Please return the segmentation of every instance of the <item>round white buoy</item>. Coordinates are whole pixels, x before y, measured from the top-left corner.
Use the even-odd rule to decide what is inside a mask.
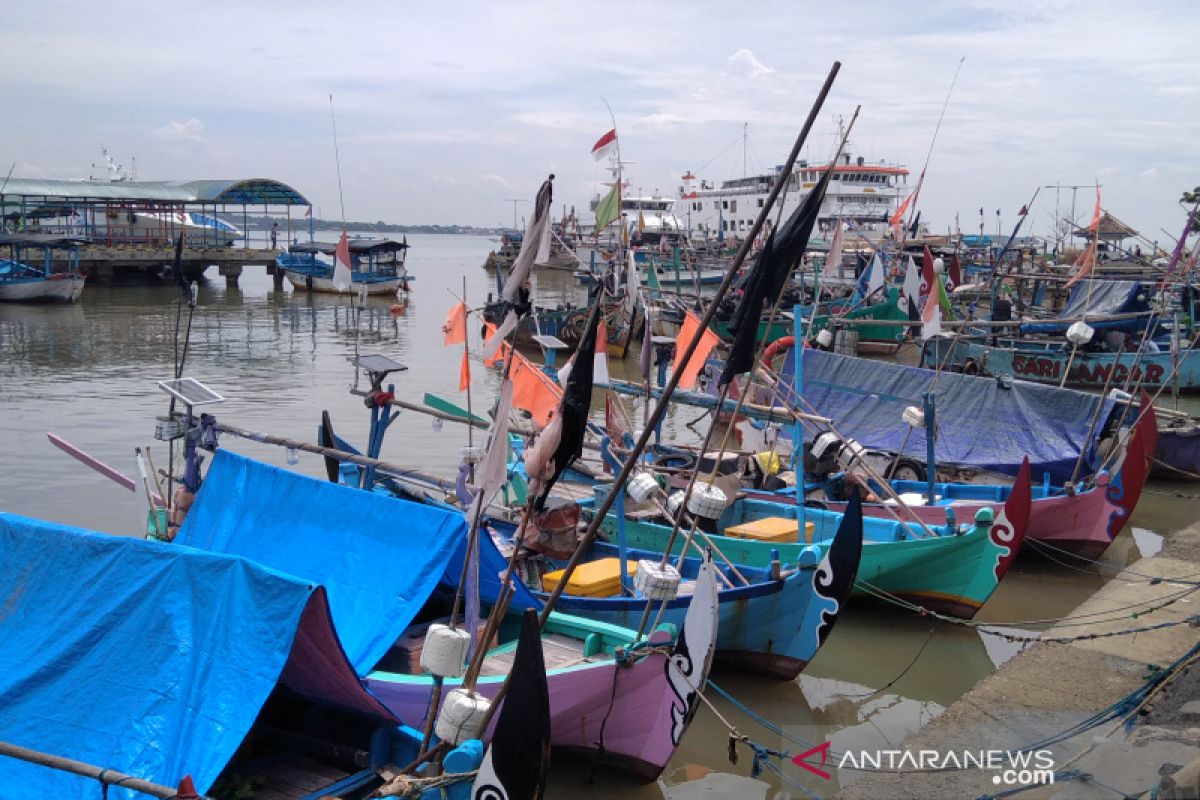
[[[827,348],[832,344],[834,337],[832,332],[828,329],[822,329],[817,335],[816,340],[818,345],[823,348]]]
[[[470,643],[470,635],[466,630],[454,629],[442,624],[433,624],[428,629],[420,657],[420,665],[423,670],[439,677],[459,677],[465,672],[464,664],[466,660]]]
[[[913,428],[917,429],[925,427],[925,416],[923,410],[915,406],[910,406],[905,408],[902,414],[903,421]]]
[[[1077,321],[1068,328],[1066,333],[1066,337],[1074,346],[1080,346],[1090,342],[1094,335],[1095,331],[1093,328],[1082,321]]]
[[[943,273],[944,269],[944,260],[940,257],[936,257],[933,261],[933,269],[934,273],[939,275]]]
[[[460,450],[461,459],[463,464],[477,464],[481,462],[483,458],[483,448],[478,446],[463,446]]]
[[[455,688],[447,694],[435,724],[435,732],[439,739],[457,745],[470,739],[478,738],[482,730],[482,723],[490,705],[489,700],[481,695],[468,693],[465,689]]]
[[[652,475],[647,472],[638,472],[627,484],[627,492],[632,499],[638,503],[646,502],[659,489],[658,484]]]
[[[694,486],[687,504],[688,511],[694,515],[710,519],[718,519],[724,511],[726,504],[726,494],[714,484],[699,483]]]

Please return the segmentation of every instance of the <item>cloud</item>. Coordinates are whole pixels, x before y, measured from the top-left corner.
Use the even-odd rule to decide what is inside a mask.
[[[1152,167],[1139,173],[1139,178],[1149,180],[1157,180],[1159,177],[1159,172],[1157,168]]]
[[[776,70],[765,65],[756,57],[752,51],[746,48],[740,48],[728,59],[728,63],[733,67],[744,72],[749,78],[756,79],[774,73]]]
[[[193,117],[183,122],[172,121],[161,127],[150,131],[150,137],[168,144],[208,144],[204,135],[205,127],[201,121]]]

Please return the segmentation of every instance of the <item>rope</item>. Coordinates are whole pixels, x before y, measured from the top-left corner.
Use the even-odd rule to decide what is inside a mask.
[[[856,580],[857,586],[877,598],[925,616],[930,616],[943,621],[1013,642],[1033,642],[1042,641],[1062,643],[1130,634],[1185,624],[1192,624],[1200,619],[1200,615],[1193,615],[1185,619],[1143,628],[1133,628],[1099,634],[1083,634],[1072,637],[1054,637],[1048,638],[1005,633],[988,629],[990,627],[1009,627],[1026,628],[1042,625],[1065,627],[1113,622],[1122,619],[1135,619],[1166,607],[1200,590],[1200,585],[1193,585],[1173,595],[1166,596],[1161,602],[1154,600],[1143,601],[1112,609],[1058,618],[1036,620],[995,622],[979,622],[940,613],[902,599],[864,581]],[[1126,616],[1097,619],[1092,618],[1142,607],[1149,606]]]
[[[931,626],[924,641],[910,662],[896,677],[880,688],[867,693],[847,694],[841,696],[860,700],[878,695],[889,689],[902,679],[915,665],[923,654],[930,643],[937,627],[937,620]]]
[[[1154,465],[1180,474],[1192,480],[1200,480],[1200,473],[1185,470],[1167,463],[1151,455],[1149,459]]]
[[[1140,572],[1127,567],[1122,567],[1106,563],[1097,559],[1090,559],[1051,544],[1043,540],[1031,539],[1029,545],[1040,552],[1042,556],[1064,567],[1087,574],[1096,575],[1101,574],[1087,570],[1059,560],[1050,555],[1047,551],[1051,551],[1102,568],[1113,570],[1112,578],[1125,573],[1143,578],[1145,582],[1155,585],[1163,583],[1173,583],[1187,585],[1200,585],[1200,582],[1185,580],[1195,576],[1200,576],[1200,571],[1186,574],[1177,578],[1168,578]]]

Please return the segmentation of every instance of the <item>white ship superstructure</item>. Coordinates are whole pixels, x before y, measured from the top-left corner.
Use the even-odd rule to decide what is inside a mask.
[[[909,172],[905,167],[881,162],[869,164],[864,158],[844,154],[841,162],[836,165],[820,210],[815,234],[822,237],[830,235],[838,219],[852,223],[865,238],[874,241],[884,238],[889,230],[888,221],[910,190],[906,180]],[[760,212],[782,167],[778,167],[774,172],[724,181],[718,189],[705,181],[698,182],[690,172],[682,177],[684,184],[674,210],[681,217],[693,240],[744,239]],[[781,195],[784,220],[790,215],[830,167],[828,163],[814,164],[801,160],[794,167],[789,183]]]

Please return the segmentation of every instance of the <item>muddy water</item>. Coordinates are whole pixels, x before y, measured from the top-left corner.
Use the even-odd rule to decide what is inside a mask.
[[[135,473],[133,447],[150,445],[156,464],[165,468],[167,452],[153,437],[155,415],[165,413],[165,399],[156,382],[171,375],[176,312],[172,287],[108,288],[87,288],[82,305],[58,308],[0,306],[0,509],[124,535],[136,535],[145,521],[145,499],[81,467],[49,444],[45,432],[54,432],[129,475]],[[417,400],[426,391],[462,401],[457,390],[459,351],[442,347],[440,325],[466,277],[468,301],[480,303],[494,286],[480,265],[494,242],[480,236],[409,236],[414,289],[400,315],[390,312],[391,300],[371,300],[357,327],[345,300],[275,288],[261,268],[248,268],[235,289],[214,274],[200,289],[185,373],[205,382],[228,399],[215,410],[221,420],[255,430],[312,441],[321,410],[329,410],[339,433],[354,442],[365,442],[368,419],[360,400],[348,393],[356,378],[348,360],[356,352],[385,354],[410,368],[393,376],[399,394]],[[931,623],[891,607],[855,603],[805,674],[791,684],[759,680],[724,669],[714,679],[749,708],[805,741],[832,740],[835,749],[895,746],[1017,651],[1016,646],[972,631]],[[1024,557],[985,608],[980,618],[998,622],[1061,617],[1103,582],[1095,573]],[[1200,503],[1171,493],[1197,494],[1199,487],[1155,483],[1134,514],[1134,530],[1124,532],[1106,555],[1106,563],[1123,564],[1157,548],[1162,537],[1195,520]],[[449,422],[437,430],[429,419],[406,411],[391,429],[382,457],[446,474],[453,472],[466,432]],[[743,748],[738,766],[728,765],[725,726],[707,707],[700,712],[666,777],[676,781],[702,767],[748,774],[750,757]],[[657,787],[629,783],[607,770],[576,762],[555,765],[551,796],[658,797]],[[716,708],[741,731],[767,747],[795,752],[797,748],[719,698]],[[569,273],[539,275],[538,297],[558,302],[578,295]],[[493,401],[498,380],[475,358],[474,401],[476,411]],[[226,447],[283,466],[288,456],[282,449],[226,438]],[[837,786],[788,765],[783,775],[824,797]],[[696,409],[681,409],[668,416],[666,434],[688,440]],[[293,468],[322,476],[320,459],[302,454]],[[767,772],[771,785],[803,795]],[[618,376],[628,367],[613,363]]]

